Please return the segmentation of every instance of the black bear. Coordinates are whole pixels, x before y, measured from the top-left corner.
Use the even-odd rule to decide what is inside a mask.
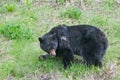
[[[65,70],[66,69],[68,65],[69,67],[74,60],[74,54],[82,56],[85,61],[86,61],[87,65],[93,65],[97,66],[102,67],[102,59],[105,53],[108,46],[108,42],[107,38],[103,32],[99,29],[93,26],[89,25],[76,25],[72,26],[62,25],[58,25],[58,26],[53,28],[47,33],[41,37],[39,37],[40,45],[41,49],[48,53],[49,56],[50,55],[57,56],[62,58],[62,61],[64,65]],[[46,57],[47,55],[42,55],[42,57]]]

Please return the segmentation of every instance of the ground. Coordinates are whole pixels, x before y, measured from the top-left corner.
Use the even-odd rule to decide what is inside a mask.
[[[1,32],[0,37],[0,80],[22,80],[27,79],[31,80],[35,79],[38,80],[42,78],[43,80],[46,78],[49,80],[54,80],[52,79],[59,80],[91,80],[105,80],[103,79],[112,80],[119,80],[120,78],[120,46],[120,13],[120,4],[116,2],[113,0],[102,0],[99,2],[92,0],[85,0],[82,5],[83,6],[80,6],[80,2],[76,0],[73,1],[71,0],[71,5],[68,1],[66,4],[56,4],[55,1],[51,0],[47,1],[47,0],[15,0],[4,0],[0,2],[0,30],[6,25],[14,24],[18,24],[24,27],[28,27],[34,34],[34,39],[30,40],[23,39],[21,40],[16,39],[12,39],[5,37]],[[83,59],[78,57],[79,56],[75,56],[75,63],[69,69],[65,70],[64,70],[61,62],[59,58],[55,59],[51,57],[47,59],[44,61],[40,61],[38,60],[38,56],[44,54],[44,52],[39,48],[39,44],[38,37],[44,34],[50,30],[50,29],[59,24],[75,25],[80,24],[89,24],[95,26],[96,26],[102,30],[108,36],[109,46],[105,56],[104,55],[103,61],[103,65],[104,65],[102,69],[100,69],[96,67],[88,68],[84,63]],[[68,7],[71,8],[79,9],[81,12],[80,16],[77,16],[69,17],[69,15],[65,16],[61,16],[61,15]],[[68,13],[66,14],[69,14],[69,10]]]

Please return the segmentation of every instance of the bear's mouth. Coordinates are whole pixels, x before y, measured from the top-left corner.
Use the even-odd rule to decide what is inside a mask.
[[[54,49],[51,49],[50,51],[50,55],[56,56],[56,53]]]

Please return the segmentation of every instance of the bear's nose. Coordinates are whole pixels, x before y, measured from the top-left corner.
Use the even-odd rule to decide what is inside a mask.
[[[56,56],[56,53],[54,49],[51,49],[50,52],[51,55]]]

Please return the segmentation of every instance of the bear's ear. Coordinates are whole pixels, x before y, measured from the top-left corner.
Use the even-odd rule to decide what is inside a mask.
[[[40,36],[38,39],[40,42],[41,44],[43,41],[43,40]]]

